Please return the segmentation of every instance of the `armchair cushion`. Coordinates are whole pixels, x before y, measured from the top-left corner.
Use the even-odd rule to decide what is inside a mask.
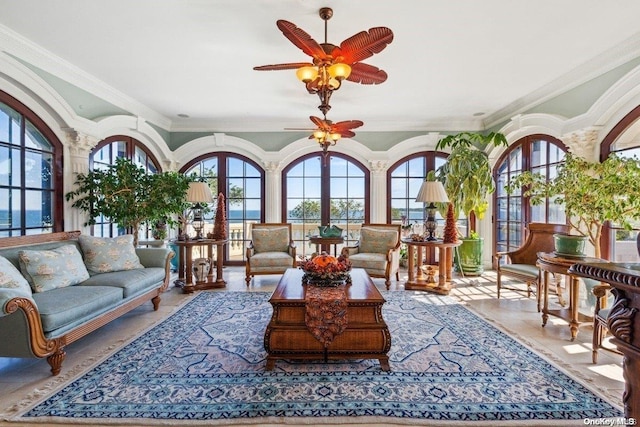
[[[256,254],[266,252],[288,252],[290,236],[288,227],[274,227],[272,228],[256,228],[252,230],[252,236],[253,248]]]
[[[386,254],[378,253],[359,253],[348,257],[354,268],[363,268],[371,273],[371,271],[375,271],[378,275],[379,274],[385,275],[386,263]]]
[[[521,275],[530,276],[532,280],[537,278],[539,274],[539,269],[535,265],[523,264],[504,264],[499,267],[502,272],[508,272],[515,273]]]
[[[275,268],[290,268],[293,264],[293,258],[286,252],[270,252],[266,253],[256,253],[251,258],[251,270],[260,273],[261,269],[272,270]]]
[[[386,254],[388,250],[393,249],[396,247],[398,239],[398,233],[394,230],[382,230],[366,227],[363,226],[360,233],[360,244],[359,253],[382,253]]]

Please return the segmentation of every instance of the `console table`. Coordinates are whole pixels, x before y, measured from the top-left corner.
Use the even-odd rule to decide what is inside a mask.
[[[640,286],[640,263],[612,263],[601,261],[576,264],[570,267],[569,271],[573,274],[582,277],[594,279],[611,285],[615,299],[608,317],[608,328],[613,336],[611,341],[623,354],[623,374],[625,381],[625,388],[623,399],[626,420],[640,418]]]
[[[453,248],[458,246],[463,242],[446,243],[441,240],[431,241],[414,241],[408,238],[404,238],[400,241],[408,246],[408,279],[405,285],[405,290],[421,290],[444,295],[448,295],[451,289],[452,272],[453,264]],[[431,275],[426,277],[423,271],[423,248],[438,248],[439,252],[438,279],[437,283]]]
[[[222,288],[226,286],[226,281],[224,281],[222,269],[223,267],[224,245],[229,241],[225,240],[202,239],[200,240],[175,240],[171,242],[177,246],[179,250],[179,257],[178,278],[175,284],[182,284],[184,293],[191,293],[198,290],[217,288]],[[192,251],[195,246],[207,247],[207,257],[210,261],[210,269],[205,281],[197,282],[193,283],[193,260]],[[213,274],[214,268],[213,249],[214,245],[216,248],[216,259],[215,261],[216,269],[215,279]]]
[[[306,305],[305,295],[308,284],[302,285],[303,270],[290,268],[283,275],[269,301],[273,307],[273,315],[265,331],[264,345],[268,355],[267,359],[266,370],[272,370],[277,359],[311,360],[346,359],[378,359],[382,369],[389,372],[390,368],[387,354],[391,346],[391,336],[387,325],[382,316],[382,306],[386,302],[364,269],[355,268],[351,272],[352,283],[345,286],[347,301],[347,315],[348,323],[346,329],[325,349],[322,343],[316,339],[308,329],[305,322]]]
[[[578,333],[580,323],[584,322],[593,321],[591,317],[579,313],[578,309],[579,279],[576,275],[569,271],[570,267],[577,263],[590,262],[597,262],[602,260],[596,258],[586,257],[574,258],[562,257],[552,253],[539,252],[536,265],[540,270],[542,274],[541,281],[541,290],[543,298],[542,319],[542,327],[546,325],[548,318],[550,314],[569,321],[571,341],[574,341]],[[569,307],[556,310],[549,309],[549,289],[548,282],[550,273],[566,275],[568,279],[567,285],[569,292]]]

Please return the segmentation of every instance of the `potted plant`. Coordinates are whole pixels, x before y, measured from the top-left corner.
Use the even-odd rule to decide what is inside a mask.
[[[488,198],[496,189],[488,156],[484,150],[487,146],[508,146],[506,138],[503,134],[494,132],[487,134],[472,132],[462,132],[457,134],[447,136],[440,140],[436,146],[438,151],[449,147],[450,153],[446,163],[437,170],[437,179],[442,182],[454,209],[454,218],[458,221],[460,213],[464,213],[469,222],[467,236],[462,238],[462,243],[457,250],[458,260],[457,264],[465,274],[481,274],[483,270],[483,240],[475,231],[475,218],[482,220],[489,206]],[[443,209],[449,207],[444,204]],[[442,212],[444,217],[447,212]]]
[[[539,205],[549,198],[555,203],[564,206],[565,214],[573,234],[587,237],[590,244],[594,247],[595,257],[601,258],[601,240],[603,227],[607,221],[627,230],[632,229],[632,222],[640,220],[640,161],[636,157],[625,158],[612,154],[602,162],[591,162],[568,153],[563,164],[558,167],[556,176],[550,180],[539,174],[534,174],[528,171],[516,176],[507,183],[506,190],[510,194],[521,189],[523,196],[528,197],[532,205]]]
[[[117,158],[114,164],[105,169],[99,169],[83,174],[78,174],[76,178],[76,189],[66,194],[67,201],[74,200],[72,206],[88,213],[90,218],[84,225],[96,224],[96,218],[101,215],[123,227],[134,235],[134,245],[138,244],[138,230],[142,224],[163,221],[173,225],[172,216],[183,212],[186,206],[185,200],[190,178],[177,172],[166,172],[155,174],[148,174],[143,168],[124,158]]]

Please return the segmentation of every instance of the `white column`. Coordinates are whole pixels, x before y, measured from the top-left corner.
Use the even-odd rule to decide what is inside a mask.
[[[281,208],[282,200],[281,182],[282,168],[279,162],[270,161],[264,163],[264,168],[266,172],[265,193],[265,221],[268,222],[278,223],[282,222]]]
[[[387,211],[387,199],[386,174],[388,165],[386,161],[371,161],[370,164],[371,177],[370,184],[370,223],[386,223],[387,219],[386,215]]]
[[[89,155],[91,151],[98,143],[98,139],[92,136],[78,132],[73,129],[66,129],[66,137],[67,135],[65,147],[67,152],[65,156],[65,171],[69,171],[72,173],[65,173],[64,190],[65,194],[76,188],[75,181],[77,174],[86,174],[89,170]],[[81,230],[83,234],[89,234],[89,227],[84,225],[88,219],[88,215],[85,212],[71,206],[73,202],[65,199],[64,211],[65,215],[64,222],[64,227],[66,231]]]

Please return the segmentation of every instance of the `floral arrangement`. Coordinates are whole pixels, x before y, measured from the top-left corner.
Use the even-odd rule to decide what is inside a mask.
[[[351,279],[349,272],[352,266],[347,257],[341,256],[337,258],[323,252],[322,254],[301,262],[300,267],[305,273],[302,278],[303,283],[309,283],[320,286],[337,286],[344,283],[351,283]]]

